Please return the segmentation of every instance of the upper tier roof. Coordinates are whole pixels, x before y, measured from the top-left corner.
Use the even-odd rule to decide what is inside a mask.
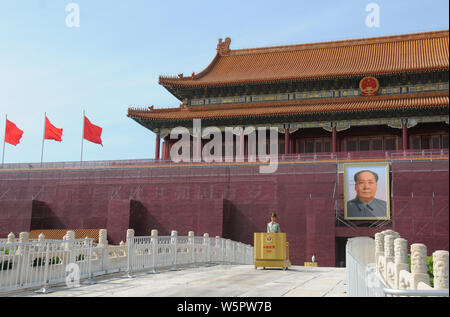
[[[229,46],[231,41],[228,37],[224,42],[220,39],[217,49],[218,53],[208,67],[198,74],[188,77],[181,76],[175,77],[160,77],[159,82],[164,86],[193,87],[219,86],[246,83],[271,82],[307,79],[315,79],[358,76],[448,69],[449,65],[449,30],[350,40],[283,46],[268,47],[248,49],[230,50]]]

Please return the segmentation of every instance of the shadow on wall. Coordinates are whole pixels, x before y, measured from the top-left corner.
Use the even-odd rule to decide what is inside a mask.
[[[46,203],[41,201],[33,200],[32,205],[32,212],[31,219],[30,230],[47,229],[67,229],[63,223]]]
[[[250,219],[236,206],[230,201],[224,199],[223,204],[223,238],[248,244],[253,245],[253,232],[261,232],[261,228],[257,228],[254,222]]]
[[[145,206],[139,201],[131,200],[130,209],[130,213],[129,228],[135,229],[135,236],[147,236],[151,234],[151,230],[156,229],[161,227],[160,223],[157,222],[156,218],[152,216]]]

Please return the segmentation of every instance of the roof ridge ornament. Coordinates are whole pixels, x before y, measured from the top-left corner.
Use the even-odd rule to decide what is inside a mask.
[[[230,49],[231,38],[229,37],[227,37],[224,42],[221,37],[220,39],[219,37],[217,48],[218,53],[220,56],[229,55]]]

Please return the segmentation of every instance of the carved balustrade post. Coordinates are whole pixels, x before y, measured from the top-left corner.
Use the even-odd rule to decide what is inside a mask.
[[[411,245],[411,288],[416,290],[420,281],[430,286],[429,276],[427,272],[427,247],[423,244],[417,243]]]
[[[433,253],[433,265],[434,285],[434,289],[449,289],[449,251],[438,250]]]
[[[406,240],[402,238],[398,238],[394,240],[394,246],[395,268],[395,280],[394,284],[396,289],[400,289],[399,281],[400,271],[409,271],[407,248],[407,240]]]

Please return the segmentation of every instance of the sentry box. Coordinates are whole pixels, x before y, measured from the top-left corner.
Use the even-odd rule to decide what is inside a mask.
[[[286,233],[254,233],[254,265],[256,270],[259,267],[263,267],[264,270],[267,267],[272,267],[281,268],[285,270],[291,266],[291,263],[289,259],[289,244],[286,240]]]

